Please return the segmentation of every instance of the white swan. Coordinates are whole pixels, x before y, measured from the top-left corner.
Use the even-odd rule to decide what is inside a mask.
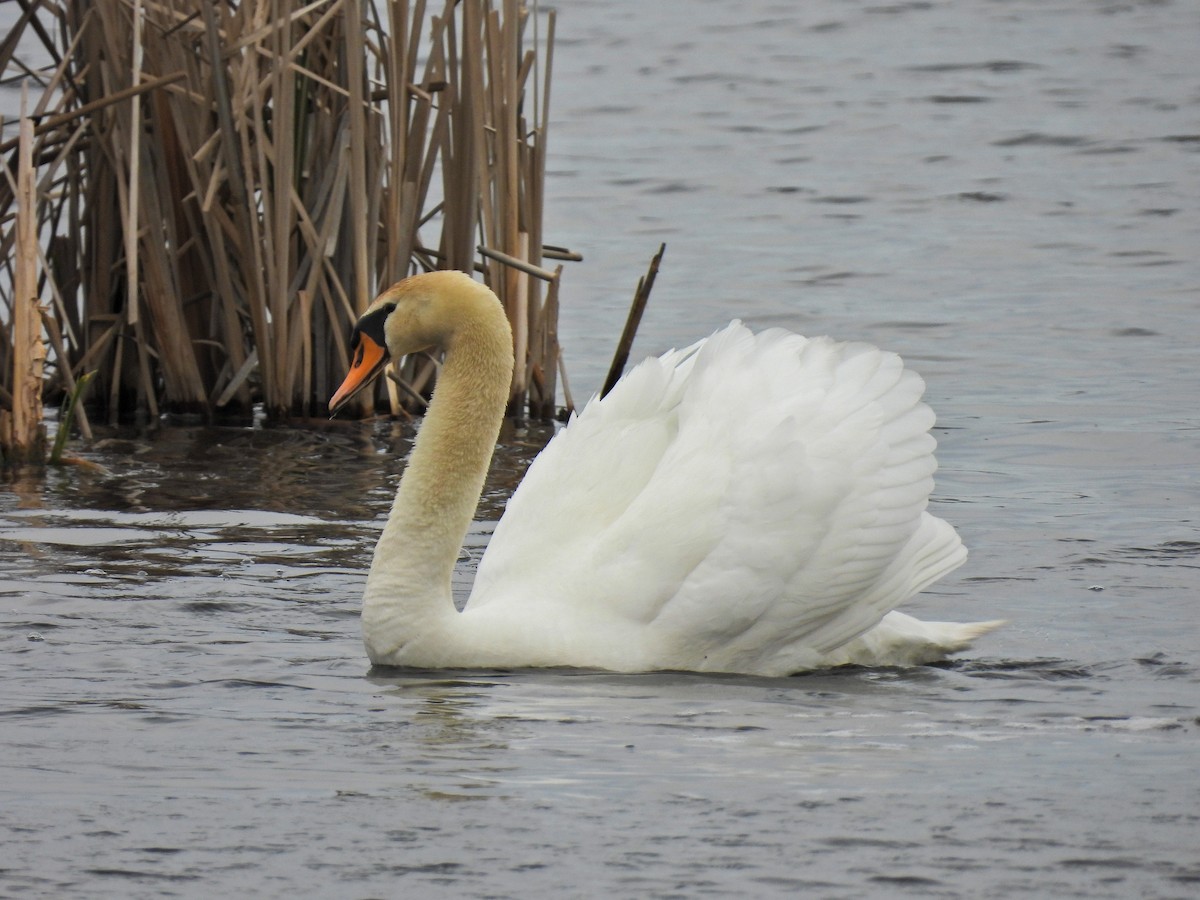
[[[513,495],[485,553],[466,608],[458,613],[451,598],[451,574],[478,501],[508,397],[514,356],[506,316],[492,291],[459,272],[434,272],[407,278],[378,297],[354,329],[354,366],[329,404],[334,412],[393,358],[431,347],[445,352],[441,375],[372,561],[361,612],[366,650],[374,664],[431,668],[585,667],[627,672],[678,670],[777,675],[844,664],[917,665],[961,649],[999,623],[927,623],[891,610],[963,562],[966,552],[952,527],[925,512],[935,467],[932,411],[920,401],[924,383],[895,356],[866,345],[805,338],[777,329],[754,334],[736,322],[702,342],[641,363],[604,400],[593,400],[540,454]]]

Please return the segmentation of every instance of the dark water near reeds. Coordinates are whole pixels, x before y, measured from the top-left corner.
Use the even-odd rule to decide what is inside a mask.
[[[901,352],[927,379],[941,446],[936,508],[964,534],[972,559],[912,607],[928,617],[1011,619],[965,659],[942,668],[809,675],[785,680],[564,673],[369,674],[358,642],[356,608],[373,540],[407,447],[406,430],[342,424],[326,430],[176,429],[108,439],[85,452],[110,474],[68,470],[0,494],[0,897],[985,897],[1190,898],[1200,893],[1200,70],[1200,5],[1193,2],[636,2],[580,3],[559,3],[548,236],[588,256],[569,271],[563,338],[576,393],[597,386],[637,276],[661,239],[670,246],[637,346],[642,354],[689,341],[731,317],[873,341]],[[483,512],[493,519],[542,434],[508,432]],[[466,555],[480,554],[489,526],[479,525]]]

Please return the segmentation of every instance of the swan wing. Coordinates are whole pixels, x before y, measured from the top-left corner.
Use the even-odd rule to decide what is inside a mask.
[[[879,623],[892,608],[961,562],[966,553],[951,527],[925,512],[934,473],[933,413],[920,400],[924,384],[896,355],[865,345],[803,337],[777,329],[755,334],[735,322],[701,343],[641,363],[604,400],[594,400],[545,448],[515,492],[482,560],[467,611],[502,608],[506,618],[560,633],[578,627],[577,642],[623,646],[628,662],[593,661],[614,668],[652,667],[777,673],[819,666],[829,653]]]

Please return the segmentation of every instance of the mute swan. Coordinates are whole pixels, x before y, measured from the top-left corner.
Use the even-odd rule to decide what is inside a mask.
[[[381,294],[357,323],[352,336],[353,366],[329,406],[335,412],[393,358],[431,347],[445,352],[440,378],[373,557],[362,602],[365,650],[374,664],[431,668],[587,667],[625,672],[683,670],[779,676],[832,665],[918,665],[961,649],[1000,622],[964,624],[922,622],[891,609],[962,563],[966,553],[953,527],[925,512],[934,470],[931,410],[919,400],[924,383],[895,356],[866,345],[809,339],[777,329],[755,334],[736,322],[697,344],[639,364],[602,400],[594,399],[539,455],[511,499],[483,558],[467,605],[460,614],[451,598],[451,574],[478,501],[508,397],[514,355],[509,324],[495,294],[463,273],[440,271],[410,277]]]

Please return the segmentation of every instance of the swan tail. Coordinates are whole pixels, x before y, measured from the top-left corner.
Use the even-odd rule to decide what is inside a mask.
[[[975,640],[1005,624],[1004,619],[969,623],[939,622],[926,622],[893,610],[875,627],[827,655],[822,661],[823,666],[857,665],[862,666],[903,666],[924,665],[941,660],[952,654],[967,650]]]
[[[937,631],[935,639],[947,653],[954,653],[969,649],[976,639],[1007,624],[1007,620],[998,619],[971,623],[929,622],[923,623],[931,629]]]
[[[967,623],[921,620],[894,609],[961,565],[967,559],[967,551],[955,529],[946,522],[928,513],[922,513],[919,529],[882,579],[875,608],[885,612],[878,622],[851,640],[827,651],[820,661],[819,668],[846,665],[873,666],[902,666],[927,665],[969,648],[976,639],[1004,624],[1004,619]]]

